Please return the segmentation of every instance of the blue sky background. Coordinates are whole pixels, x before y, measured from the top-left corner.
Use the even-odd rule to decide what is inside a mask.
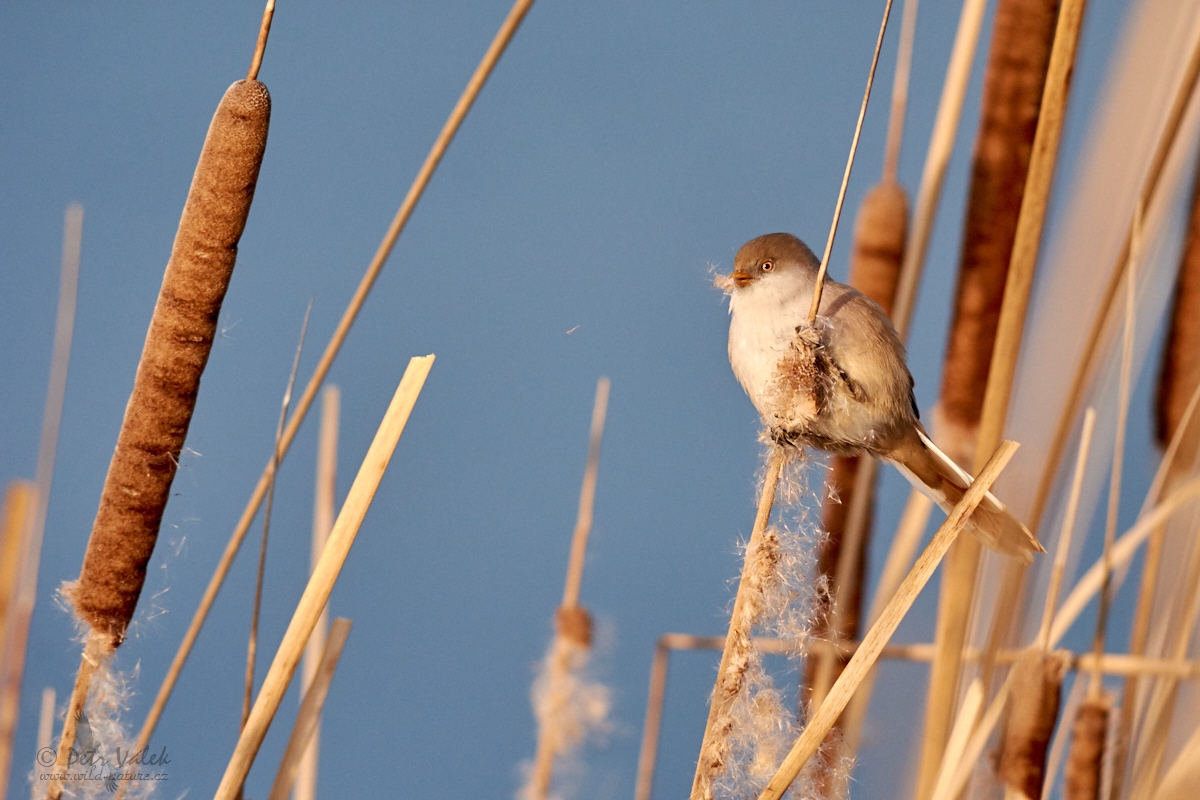
[[[750,532],[759,455],[756,414],[729,371],[725,353],[727,314],[709,268],[728,269],[738,245],[761,233],[788,229],[822,249],[884,3],[540,2],[533,7],[412,217],[330,376],[343,390],[340,491],[343,497],[409,356],[436,352],[438,360],[331,600],[331,611],[355,622],[326,710],[320,783],[325,796],[511,796],[536,735],[527,694],[561,594],[596,378],[611,376],[612,392],[583,600],[609,633],[599,672],[615,693],[615,730],[605,747],[587,751],[584,798],[630,797],[653,643],[663,631],[721,634],[738,567],[736,543]],[[194,164],[217,100],[248,66],[262,9],[258,2],[190,4],[49,2],[0,6],[0,337],[0,479],[33,476],[52,338],[64,207],[79,200],[86,210],[76,333],[11,785],[20,792],[32,756],[40,687],[68,694],[79,657],[70,617],[52,601],[57,585],[76,576]],[[136,730],[272,446],[275,422],[306,303],[315,298],[299,380],[305,381],[443,121],[508,9],[506,0],[446,0],[441,3],[279,4],[261,76],[274,98],[270,138],[253,209],[135,627],[117,662],[137,679],[127,718]],[[254,568],[253,545],[239,557],[153,740],[173,758],[163,797],[210,795],[236,742]],[[912,331],[911,365],[923,411],[936,402],[978,98],[974,77]],[[307,423],[280,474],[267,573],[260,678],[306,582],[316,424]],[[888,665],[876,691],[877,722],[857,773],[856,798],[889,798],[906,775],[926,682],[923,666]],[[672,660],[657,795],[678,794],[690,780],[717,656],[681,653]],[[901,178],[914,194],[957,20],[958,3],[922,1]],[[853,215],[864,192],[879,178],[901,4],[897,2],[830,272],[844,280]],[[1124,16],[1126,0],[1091,0],[1064,149],[1067,174]],[[291,725],[290,696],[247,784],[248,796],[264,797]],[[1140,382],[1129,436],[1135,465],[1148,465],[1148,381]],[[885,469],[878,526],[891,530],[907,491],[902,477]],[[922,597],[897,639],[930,640],[933,597]],[[1126,488],[1140,498],[1150,469],[1133,468]]]

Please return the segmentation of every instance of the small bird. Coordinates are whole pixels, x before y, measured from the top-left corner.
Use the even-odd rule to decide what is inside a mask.
[[[807,321],[820,261],[800,239],[784,232],[760,236],[742,246],[735,257],[733,273],[716,277],[715,284],[729,295],[730,326],[728,348],[731,368],[778,443],[807,446],[837,454],[858,455],[864,452],[894,464],[910,482],[949,513],[974,479],[935,446],[921,424],[903,344],[885,312],[876,302],[849,286],[826,278],[817,317],[811,326]],[[968,527],[986,546],[1030,563],[1033,552],[1045,552],[1034,536],[989,492],[976,510]]]

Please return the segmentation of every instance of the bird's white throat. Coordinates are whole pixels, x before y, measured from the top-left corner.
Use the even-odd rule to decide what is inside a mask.
[[[796,335],[796,328],[804,322],[811,302],[814,278],[797,272],[765,276],[743,287],[730,291],[730,326],[728,348],[730,363],[735,375],[763,418],[771,416],[769,406],[780,360],[788,351]]]

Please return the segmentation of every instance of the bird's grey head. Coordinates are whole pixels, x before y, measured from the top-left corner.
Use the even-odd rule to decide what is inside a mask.
[[[796,237],[787,233],[771,233],[756,238],[743,245],[735,256],[733,273],[718,280],[718,285],[729,292],[748,286],[770,275],[789,274],[795,277],[804,276],[809,277],[814,276],[819,268],[819,261],[809,247]]]

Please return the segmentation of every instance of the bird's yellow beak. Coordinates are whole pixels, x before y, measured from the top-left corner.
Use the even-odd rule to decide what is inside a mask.
[[[731,282],[736,286],[740,288],[746,286],[753,280],[753,276],[747,272],[736,270],[729,276]]]

